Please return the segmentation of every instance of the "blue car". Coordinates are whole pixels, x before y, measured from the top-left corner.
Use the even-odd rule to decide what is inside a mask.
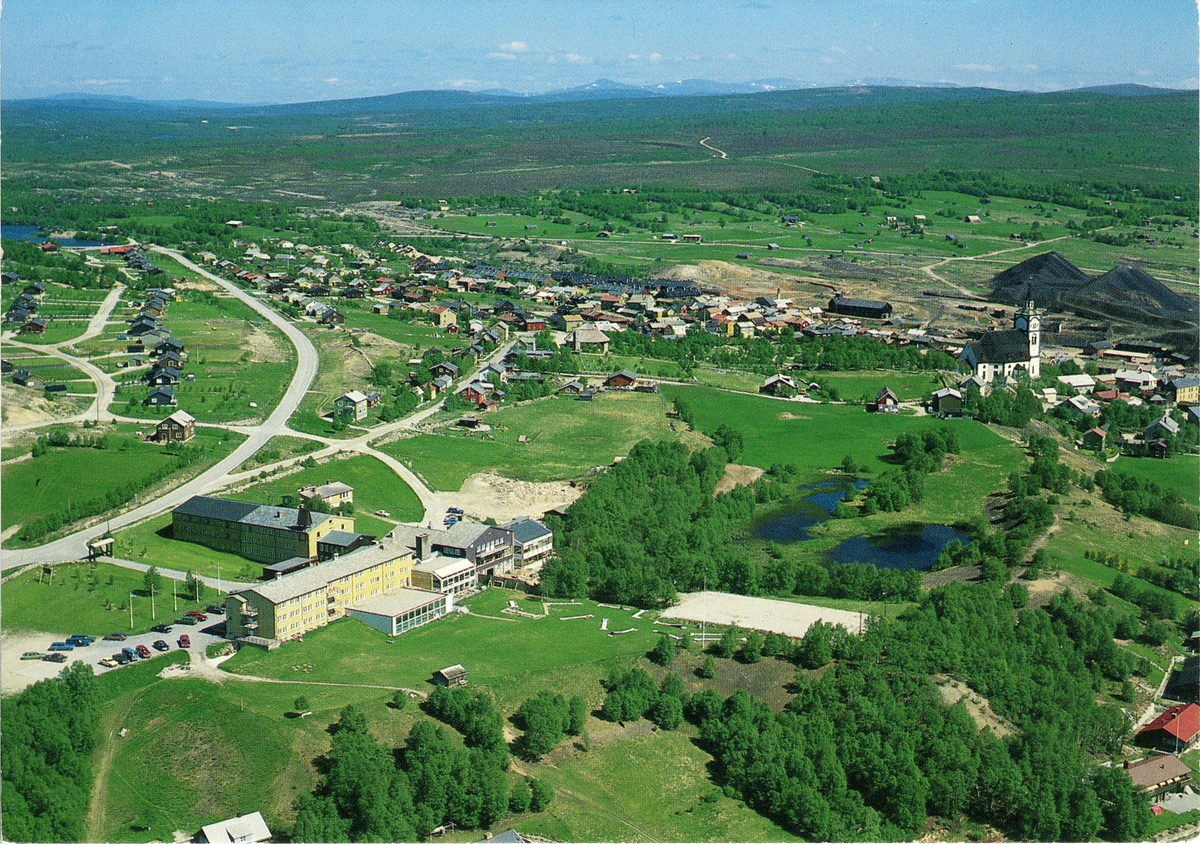
[[[72,651],[75,647],[71,644],[66,642],[54,642],[49,647],[48,651]]]

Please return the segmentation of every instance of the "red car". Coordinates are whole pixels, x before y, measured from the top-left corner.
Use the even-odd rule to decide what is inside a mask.
[[[187,616],[188,615],[195,618],[199,621],[203,621],[207,620],[208,616],[201,612],[195,610],[187,612]]]
[[[148,647],[144,644],[140,644],[135,647],[139,657],[143,659],[149,659],[152,655]]]
[[[181,648],[190,648],[190,637],[186,634],[182,634],[178,640],[178,646]]]

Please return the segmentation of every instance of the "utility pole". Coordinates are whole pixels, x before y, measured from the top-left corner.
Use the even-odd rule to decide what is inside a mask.
[[[174,610],[177,615],[178,611],[177,590],[176,591],[177,582],[172,578],[172,586],[173,596]]]
[[[218,597],[217,595],[219,601],[221,594],[222,590],[221,585],[221,568],[220,561],[217,562]]]
[[[152,613],[152,621],[156,621],[155,596],[155,589],[153,585],[151,587]]]
[[[132,632],[134,625],[133,598],[134,596],[132,591],[129,596],[130,616],[130,628]]]

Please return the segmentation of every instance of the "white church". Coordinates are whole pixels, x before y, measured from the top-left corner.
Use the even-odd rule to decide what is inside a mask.
[[[1035,309],[1033,301],[1029,301],[1014,314],[1014,329],[987,333],[977,342],[967,345],[958,359],[970,367],[975,380],[982,384],[989,384],[997,380],[1002,382],[1021,368],[1031,380],[1040,377],[1040,347],[1041,313]]]

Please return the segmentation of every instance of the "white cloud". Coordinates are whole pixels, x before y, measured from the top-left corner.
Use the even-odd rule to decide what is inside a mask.
[[[648,55],[648,60],[652,62],[660,62],[663,60],[663,56],[659,52],[654,52]]]
[[[832,65],[836,61],[832,57],[828,56],[822,56],[820,59],[821,63],[828,65]]]
[[[493,52],[488,54],[488,58],[492,59],[507,60],[516,60],[517,56],[511,53],[501,52]]]
[[[81,80],[79,84],[81,85],[101,87],[102,86],[127,84],[131,81],[127,78],[118,78],[114,79],[89,79]]]
[[[991,65],[971,63],[954,65],[955,69],[976,72],[985,72],[992,73],[997,72],[997,68]]]
[[[588,57],[572,53],[564,54],[564,57],[568,62],[580,64],[585,63],[589,63],[593,60],[589,57]]]
[[[506,52],[513,53],[526,52],[530,49],[525,41],[513,41],[508,43],[500,45],[500,50]]]
[[[326,83],[331,85],[339,83],[340,79],[337,77],[332,77],[325,79]]]
[[[637,54],[630,54],[627,56],[627,60],[634,61],[638,60],[641,57]]]
[[[449,85],[455,88],[472,87],[478,87],[480,83],[474,79],[457,79],[450,81]]]
[[[838,46],[831,46],[827,48],[830,52],[837,53],[843,55],[847,54],[845,48]]]

